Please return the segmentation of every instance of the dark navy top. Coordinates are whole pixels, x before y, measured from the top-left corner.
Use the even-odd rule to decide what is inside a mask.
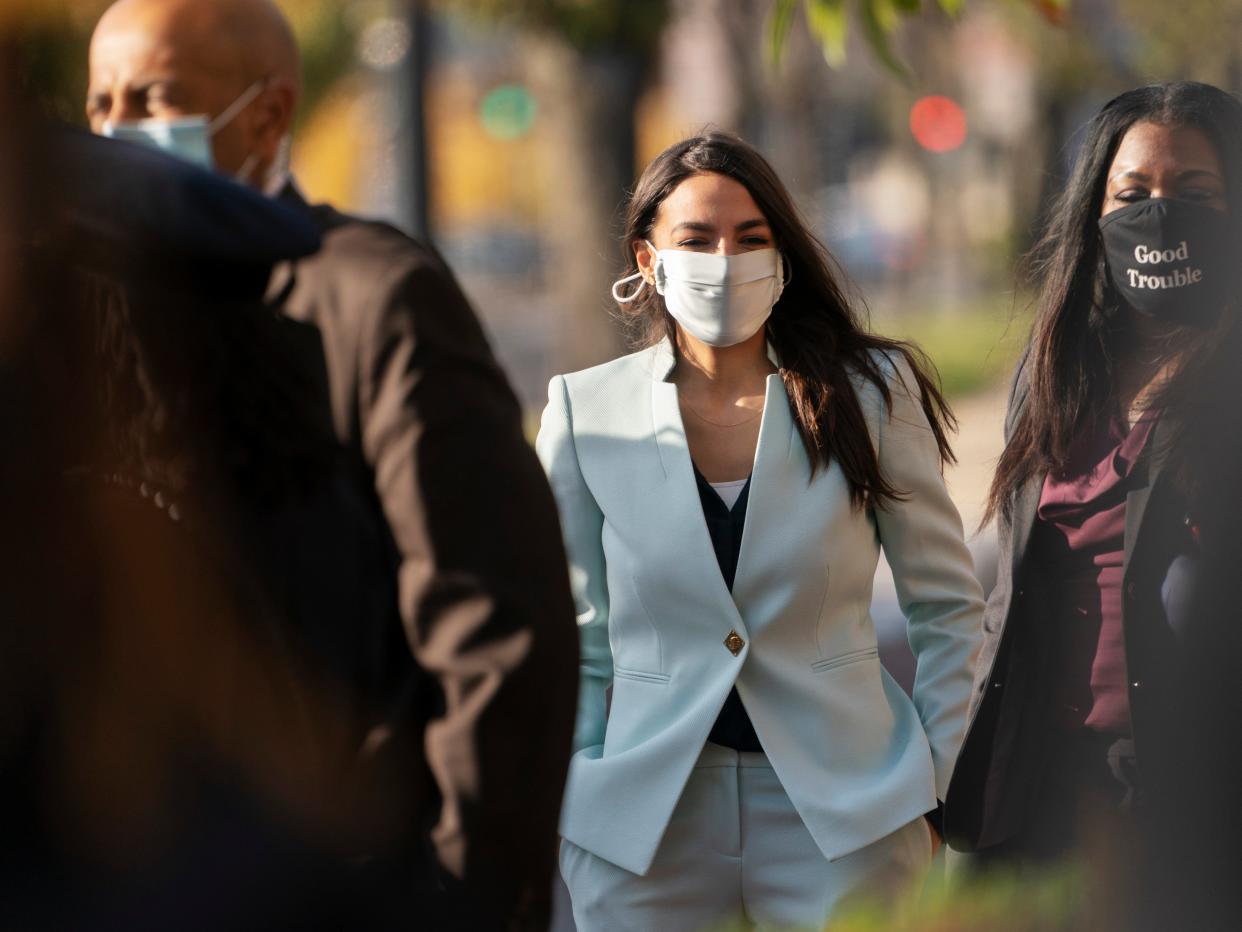
[[[740,550],[748,501],[750,484],[748,479],[731,510],[696,467],[694,471],[706,524],[723,578],[728,588],[732,591]],[[736,688],[732,688],[706,740],[743,752],[762,752],[762,747]]]
[[[724,581],[731,592],[735,578],[744,527],[750,487],[749,478],[731,509],[727,507],[716,491],[695,467],[694,472],[706,524]],[[764,752],[755,731],[735,686],[730,692],[708,736],[708,741],[742,752]],[[937,808],[926,814],[938,834],[942,835],[943,803],[938,801]]]

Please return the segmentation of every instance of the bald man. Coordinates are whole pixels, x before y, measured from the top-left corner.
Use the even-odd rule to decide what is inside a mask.
[[[541,469],[523,436],[519,407],[458,284],[432,249],[386,226],[306,203],[287,174],[286,153],[300,88],[297,46],[285,18],[269,0],[121,0],[104,13],[91,42],[87,113],[94,131],[150,144],[235,177],[309,213],[325,237],[321,254],[278,271],[270,290],[291,317],[318,326],[323,338],[334,422],[356,479],[389,527],[405,637],[385,664],[398,670],[386,695],[403,696],[375,731],[409,743],[410,784],[435,787],[416,806],[419,825],[411,825],[410,850],[434,852],[411,880],[422,901],[411,906],[430,928],[546,928],[555,858],[555,826],[570,747],[576,683],[577,638],[556,510]]]

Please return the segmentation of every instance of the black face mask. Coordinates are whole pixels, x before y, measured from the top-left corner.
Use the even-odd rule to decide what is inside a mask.
[[[1152,197],[1111,212],[1099,220],[1110,278],[1117,291],[1134,310],[1162,321],[1203,326],[1217,321],[1230,295],[1235,266],[1242,258],[1234,255],[1229,215],[1206,204]]]

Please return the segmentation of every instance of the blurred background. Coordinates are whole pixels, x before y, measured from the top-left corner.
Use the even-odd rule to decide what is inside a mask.
[[[620,206],[642,167],[666,146],[711,124],[739,132],[769,156],[813,227],[842,264],[875,330],[917,341],[935,362],[961,425],[947,482],[962,516],[984,587],[995,579],[994,535],[976,530],[1001,444],[1006,382],[1028,332],[1033,291],[1017,270],[1047,204],[1065,181],[1084,122],[1117,92],[1149,81],[1192,78],[1242,90],[1242,0],[821,0],[277,0],[295,26],[303,52],[305,92],[293,149],[294,174],[310,200],[383,219],[434,242],[461,278],[525,407],[528,431],[533,439],[550,375],[599,363],[625,351],[608,290],[620,270]],[[0,14],[10,13],[27,91],[43,110],[70,122],[83,122],[87,49],[93,27],[110,0],[0,0]],[[909,689],[914,667],[891,577],[882,561],[872,610],[886,667]]]
[[[1033,292],[1016,271],[1051,197],[1060,190],[1088,117],[1117,92],[1154,80],[1195,79],[1242,91],[1242,0],[666,0],[278,0],[296,27],[303,52],[305,92],[293,153],[295,177],[310,199],[386,220],[435,242],[463,282],[526,409],[532,437],[551,375],[604,361],[626,350],[610,308],[609,287],[620,269],[619,208],[641,168],[667,145],[710,124],[736,130],[766,153],[849,276],[877,331],[918,341],[936,363],[961,426],[948,482],[969,534],[976,528],[1001,441],[1007,378],[1027,336]],[[88,37],[109,0],[0,0],[0,22],[17,40],[6,51],[19,57],[25,93],[49,114],[83,124]],[[910,660],[891,583],[880,577],[874,613],[889,668],[908,685]],[[982,578],[991,576],[991,540],[983,534],[972,540]],[[979,928],[1019,928],[1012,912]]]
[[[865,300],[877,330],[918,340],[935,360],[962,421],[958,467],[949,477],[968,527],[974,526],[999,443],[1004,380],[1026,335],[1030,299],[1014,269],[1074,156],[1077,129],[1116,91],[1155,79],[1198,78],[1236,91],[1242,82],[1242,1],[1233,0],[780,0],[280,0],[298,30],[305,57],[306,92],[294,152],[295,175],[310,198],[387,220],[432,239],[459,275],[535,423],[550,375],[600,362],[622,351],[620,332],[610,315],[608,289],[619,267],[618,208],[641,167],[668,144],[711,124],[739,131],[770,158]],[[0,0],[29,12],[21,47],[30,93],[63,119],[82,122],[87,42],[106,0]]]
[[[946,482],[962,514],[980,578],[988,588],[994,577],[994,535],[976,531],[1002,439],[1007,380],[1030,328],[1032,290],[1017,270],[1048,202],[1065,181],[1085,121],[1117,92],[1154,80],[1195,79],[1242,90],[1242,0],[799,0],[277,0],[295,26],[303,52],[305,92],[293,149],[294,174],[310,200],[380,218],[433,241],[458,274],[522,400],[533,439],[550,375],[593,365],[626,351],[608,292],[620,269],[620,206],[642,167],[668,145],[711,124],[737,131],[768,155],[813,227],[842,264],[875,330],[917,341],[936,364],[961,425]],[[41,108],[69,122],[83,122],[88,38],[109,0],[0,0],[0,12],[18,12],[20,71]],[[872,609],[886,666],[909,689],[914,668],[891,578],[882,561]]]

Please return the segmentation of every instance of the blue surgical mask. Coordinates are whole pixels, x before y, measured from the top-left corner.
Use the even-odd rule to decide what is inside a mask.
[[[233,103],[213,120],[204,114],[169,119],[151,118],[120,123],[104,122],[101,133],[107,137],[147,145],[209,170],[215,168],[211,142],[213,136],[225,127],[256,98],[266,85],[266,79],[262,79],[250,85]]]

